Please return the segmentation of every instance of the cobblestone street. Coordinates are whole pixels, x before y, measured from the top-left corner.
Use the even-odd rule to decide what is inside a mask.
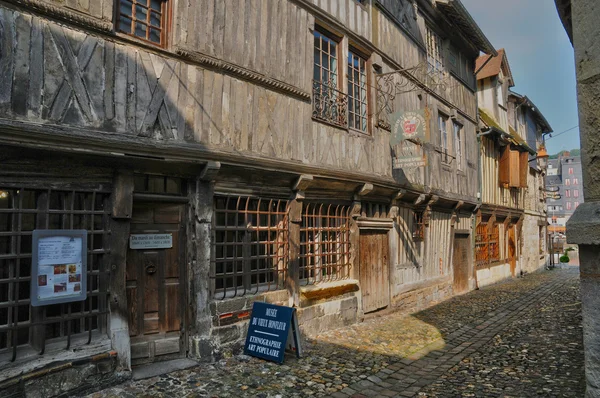
[[[373,317],[360,324],[329,332],[305,343],[305,356],[298,360],[289,356],[282,366],[245,356],[239,356],[158,377],[130,382],[90,395],[94,398],[109,396],[128,397],[148,396],[155,397],[356,397],[581,397],[585,394],[578,268],[572,267],[528,275],[524,278],[484,288],[450,300],[414,315],[389,314]]]

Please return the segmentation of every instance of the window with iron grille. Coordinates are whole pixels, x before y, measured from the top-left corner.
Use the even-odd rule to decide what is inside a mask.
[[[499,228],[497,223],[481,222],[476,229],[476,241],[475,245],[476,263],[478,265],[483,265],[492,263],[500,260]]]
[[[329,34],[323,30],[317,27],[314,32],[314,59],[313,82],[313,117],[336,125],[346,127],[348,123],[347,110],[347,96],[340,91],[338,73],[338,42]]]
[[[304,205],[300,234],[300,264],[299,271],[301,284],[311,284],[349,278],[350,260],[350,227],[349,206],[332,204],[316,203],[308,203]]]
[[[283,288],[288,264],[288,226],[287,201],[283,200],[238,196],[217,196],[215,199],[213,225],[213,240],[214,262],[212,270],[214,282],[213,289],[213,296],[221,299]]]
[[[368,110],[367,87],[367,75],[366,70],[367,62],[364,58],[352,51],[349,51],[348,56],[348,124],[350,128],[363,132],[367,132],[368,126],[368,119],[367,114]]]
[[[0,186],[0,356],[13,361],[18,357],[45,352],[46,343],[69,349],[73,337],[77,337],[76,341],[91,342],[93,334],[106,333],[106,324],[108,285],[107,263],[109,227],[109,192],[101,190],[36,189],[12,186]],[[30,290],[32,262],[32,232],[36,229],[87,229],[88,243],[87,297],[85,301],[34,307],[30,306]]]
[[[427,26],[426,39],[427,47],[428,73],[432,74],[439,78],[442,78],[444,74],[443,51],[443,43],[441,37]]]
[[[118,22],[119,31],[138,38],[153,44],[164,47],[166,42],[167,14],[167,7],[168,5],[166,0],[119,0],[119,24]]]
[[[424,241],[425,237],[425,230],[424,211],[413,211],[413,226],[412,235],[414,241]]]

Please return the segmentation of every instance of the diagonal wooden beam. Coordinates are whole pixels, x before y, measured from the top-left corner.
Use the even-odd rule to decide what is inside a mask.
[[[146,137],[150,136],[152,127],[154,126],[160,110],[163,105],[168,88],[175,73],[175,63],[167,61],[159,78],[158,79],[158,83],[153,91],[151,100],[139,131],[139,135]]]

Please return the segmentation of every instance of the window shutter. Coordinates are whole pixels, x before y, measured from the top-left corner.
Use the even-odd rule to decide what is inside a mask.
[[[527,186],[528,164],[528,152],[522,152],[519,154],[520,158],[520,187],[522,188],[526,188]]]
[[[516,188],[520,187],[520,156],[518,151],[510,149],[510,178],[509,187]]]
[[[510,148],[508,146],[502,149],[503,152],[500,157],[499,164],[499,181],[500,185],[508,185],[510,182]]]

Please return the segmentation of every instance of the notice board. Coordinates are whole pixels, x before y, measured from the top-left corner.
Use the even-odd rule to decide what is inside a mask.
[[[87,294],[87,230],[33,230],[32,258],[31,301],[31,306],[40,306],[86,300]]]
[[[260,302],[254,302],[244,350],[245,354],[281,363],[283,362],[286,348],[295,352],[296,356],[300,357],[301,353],[299,341],[299,331],[296,317],[295,308],[281,306]]]

